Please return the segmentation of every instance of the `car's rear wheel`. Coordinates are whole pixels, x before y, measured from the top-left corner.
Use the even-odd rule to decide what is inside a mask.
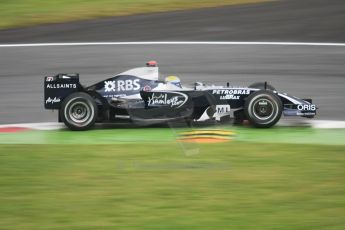
[[[90,129],[95,123],[97,117],[98,111],[97,106],[93,98],[89,95],[85,93],[81,92],[77,92],[72,94],[65,98],[62,104],[60,111],[60,116],[65,125],[72,130],[80,131]]]
[[[279,120],[281,116],[283,108],[282,107],[282,103],[280,99],[277,95],[272,92],[268,90],[260,90],[255,92],[246,98],[244,109],[245,116],[253,126],[261,128],[268,128],[276,124]]]

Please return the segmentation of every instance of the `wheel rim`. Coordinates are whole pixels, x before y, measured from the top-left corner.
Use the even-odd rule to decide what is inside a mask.
[[[259,99],[253,103],[253,113],[255,117],[261,120],[266,120],[270,118],[274,115],[274,108],[273,104],[270,100],[266,99]]]
[[[267,124],[274,120],[279,114],[278,113],[278,106],[277,102],[268,96],[266,96],[258,95],[257,97],[253,98],[253,99],[248,107],[249,113],[249,115],[259,121],[260,124]]]
[[[68,123],[75,125],[80,127],[88,125],[92,120],[94,115],[94,111],[93,107],[89,102],[82,98],[75,98],[73,99],[67,103],[65,111],[65,117]]]

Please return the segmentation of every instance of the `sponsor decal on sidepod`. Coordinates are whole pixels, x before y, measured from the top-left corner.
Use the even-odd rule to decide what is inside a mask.
[[[131,80],[129,79],[127,80],[116,80],[104,81],[104,88],[105,92],[118,92],[125,91],[138,90],[140,89],[140,85],[139,83],[140,79]]]
[[[219,99],[224,100],[228,100],[232,99],[237,100],[241,97],[238,95],[246,95],[250,94],[250,90],[246,89],[217,89],[212,91],[212,94],[223,95],[219,97],[221,98]]]
[[[169,106],[178,108],[182,106],[187,100],[187,96],[185,94],[179,93],[172,93],[175,94],[175,95],[178,94],[177,96],[170,96],[169,98],[169,94],[165,93],[153,93],[148,99],[148,105],[171,105]]]

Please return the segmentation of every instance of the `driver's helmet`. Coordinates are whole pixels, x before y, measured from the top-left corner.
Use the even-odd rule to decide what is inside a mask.
[[[169,76],[165,78],[165,83],[173,84],[174,85],[180,88],[182,88],[182,87],[180,79],[176,76]]]

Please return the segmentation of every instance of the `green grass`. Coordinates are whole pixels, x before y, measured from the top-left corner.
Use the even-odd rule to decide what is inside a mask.
[[[316,129],[305,127],[275,127],[268,129],[260,129],[240,127],[229,125],[214,126],[210,126],[189,128],[177,127],[164,127],[136,128],[125,128],[120,126],[110,127],[106,129],[96,129],[85,132],[75,132],[67,130],[37,131],[30,131],[15,133],[0,133],[0,144],[102,144],[145,143],[169,143],[174,142],[181,132],[186,131],[212,129],[217,129],[233,131],[235,134],[232,138],[237,141],[255,142],[262,143],[288,143],[311,144],[334,145],[345,145],[345,129]]]
[[[345,146],[339,146],[253,143],[237,141],[229,143],[204,145],[170,143],[158,144],[77,145],[0,145],[0,229],[175,229],[323,229],[345,229],[345,170]]]
[[[112,16],[123,16],[127,15],[157,12],[163,12],[175,10],[181,10],[197,8],[221,6],[226,5],[244,4],[269,1],[267,0],[221,0],[219,1],[209,0],[127,0],[43,0],[0,0],[0,29],[27,26],[49,23],[55,23]]]

